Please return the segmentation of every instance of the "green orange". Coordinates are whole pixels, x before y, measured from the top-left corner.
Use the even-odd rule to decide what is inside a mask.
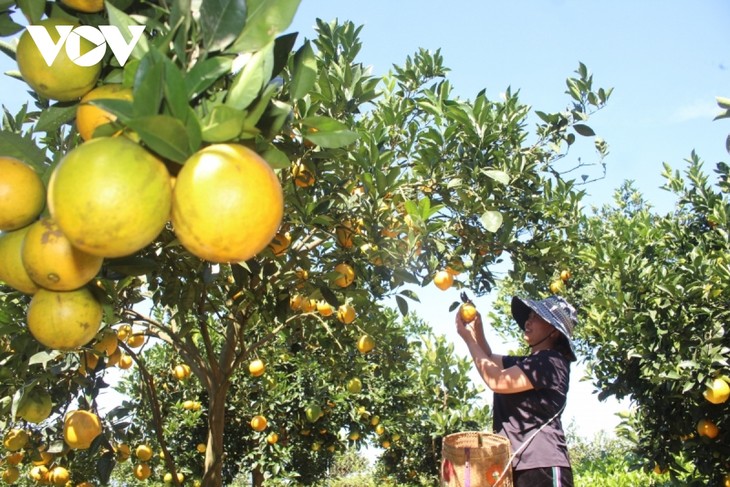
[[[73,291],[53,291],[41,289],[34,295],[28,308],[27,319],[27,326],[34,337],[42,344],[51,349],[64,350],[73,350],[85,345],[95,337],[101,324],[102,316],[102,309],[100,304],[86,287]]]
[[[33,168],[21,161],[12,157],[0,156],[0,231],[12,231],[26,226],[36,219],[45,206],[46,196],[45,188],[41,179]]]

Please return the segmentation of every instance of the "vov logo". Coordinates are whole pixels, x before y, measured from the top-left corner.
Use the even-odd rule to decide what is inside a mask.
[[[50,67],[64,46],[68,56],[76,65],[85,67],[94,66],[102,60],[108,45],[120,66],[124,66],[136,45],[144,32],[145,26],[129,25],[129,31],[132,36],[130,42],[126,41],[117,26],[103,25],[98,27],[88,26],[58,25],[54,27],[60,36],[57,42],[53,41],[45,26],[37,25],[28,25],[27,30],[38,48],[46,63]],[[81,41],[82,37],[96,46],[82,56],[81,51]]]

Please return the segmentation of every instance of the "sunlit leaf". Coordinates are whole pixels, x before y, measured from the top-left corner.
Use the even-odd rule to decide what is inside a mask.
[[[493,233],[499,230],[502,225],[503,221],[503,216],[501,212],[497,211],[486,211],[481,215],[480,220],[488,232],[489,231]]]
[[[150,147],[153,151],[166,158],[179,163],[183,163],[191,154],[189,141],[186,129],[181,121],[173,117],[162,115],[154,115],[133,119],[128,121],[127,125],[135,131],[146,145]]]
[[[228,52],[241,53],[253,52],[259,50],[271,42],[291,24],[301,0],[279,0],[275,1],[265,0],[248,0],[246,24],[238,37],[229,48]]]
[[[200,9],[200,23],[203,39],[203,44],[208,52],[218,51],[225,48],[232,43],[241,32],[241,27],[246,22],[247,8],[245,0],[203,0]]]

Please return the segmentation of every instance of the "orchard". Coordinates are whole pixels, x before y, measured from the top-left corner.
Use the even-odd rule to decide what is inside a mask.
[[[651,460],[671,468],[679,447],[710,455],[693,457],[702,476],[717,478],[726,468],[727,403],[722,402],[728,355],[718,303],[727,301],[726,197],[706,189],[687,214],[703,233],[665,224],[679,239],[658,239],[664,245],[681,245],[689,267],[700,265],[689,251],[695,241],[714,258],[709,289],[685,284],[702,304],[684,315],[701,341],[651,351],[653,375],[646,371],[644,348],[625,351],[626,368],[603,354],[635,327],[642,343],[660,344],[647,321],[628,321],[607,293],[616,292],[615,270],[598,266],[639,257],[640,251],[595,255],[599,218],[582,217],[580,185],[566,176],[565,158],[574,144],[592,143],[599,163],[609,149],[586,123],[608,100],[612,90],[594,87],[592,75],[582,63],[567,81],[567,108],[557,113],[538,112],[534,134],[526,130],[530,109],[511,91],[494,101],[483,91],[466,101],[453,95],[441,53],[419,50],[385,76],[376,78],[358,60],[360,28],[349,22],[318,23],[316,39],[302,39],[287,30],[300,4],[297,0],[212,2],[48,2],[33,0],[7,5],[0,34],[20,42],[7,44],[36,107],[4,116],[0,145],[0,379],[5,478],[102,486],[110,481],[219,486],[244,477],[255,485],[286,480],[310,485],[324,477],[337,454],[372,443],[382,449],[383,480],[403,485],[438,476],[441,437],[454,431],[487,428],[490,415],[465,377],[470,364],[453,359],[453,348],[407,312],[421,286],[435,286],[446,294],[465,287],[480,296],[496,288],[495,266],[510,256],[512,284],[542,295],[565,291],[588,311],[581,338],[603,359],[593,372],[605,394],[636,394],[644,418],[638,432],[646,441],[655,436]],[[46,27],[52,41],[60,38],[55,26],[113,26],[125,34],[138,24],[146,27],[123,65],[110,49],[94,66],[78,66],[63,48],[50,68],[16,17]],[[672,296],[657,295],[646,310],[630,309],[647,320],[674,313]],[[714,421],[719,437],[681,439],[699,419]],[[103,403],[112,376],[117,376],[125,398],[119,405]],[[656,437],[668,412],[681,414],[687,423]],[[697,398],[697,409],[678,405],[683,392]],[[83,55],[94,47],[82,38],[77,45]],[[401,316],[382,304],[393,297]],[[702,350],[677,362],[671,359],[689,350]],[[681,178],[673,177],[671,186],[682,193]],[[624,287],[622,297],[646,291]],[[704,398],[708,384],[718,386]]]

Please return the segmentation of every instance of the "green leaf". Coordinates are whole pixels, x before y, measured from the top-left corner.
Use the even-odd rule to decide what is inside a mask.
[[[261,154],[262,156],[272,168],[277,169],[284,169],[289,168],[291,162],[288,157],[286,153],[282,151],[272,145]]]
[[[147,258],[129,256],[127,257],[111,259],[107,259],[104,266],[109,270],[123,274],[127,276],[140,276],[154,271],[159,268],[159,264],[155,260]]]
[[[504,185],[508,185],[510,181],[509,175],[505,172],[500,170],[487,169],[482,171],[485,175],[491,178]]]
[[[722,97],[717,96],[716,99],[717,103],[719,107],[728,110],[730,110],[730,98]]]
[[[141,59],[135,78],[133,89],[133,100],[135,117],[158,114],[163,99],[164,91],[164,82],[165,60],[162,54],[155,50],[152,50]]]
[[[402,316],[406,316],[408,313],[409,307],[407,302],[404,298],[399,295],[396,295],[395,297],[397,304],[397,305]]]
[[[503,220],[503,215],[498,211],[486,211],[480,218],[481,223],[485,226],[486,230],[493,233],[497,231],[502,226]]]
[[[130,120],[126,123],[129,127],[135,130],[145,144],[152,150],[163,157],[182,164],[191,155],[189,138],[185,127],[179,119],[164,115],[151,115]]]
[[[251,55],[243,68],[238,74],[234,80],[230,88],[225,101],[226,105],[242,110],[248,107],[253,100],[257,97],[262,87],[269,81],[273,66],[273,43],[270,43],[262,49]]]
[[[165,100],[166,100],[172,115],[184,122],[187,118],[189,113],[189,107],[184,77],[178,68],[169,58],[164,57],[164,83],[163,87]]]
[[[58,130],[63,124],[71,122],[75,117],[77,106],[73,105],[71,106],[52,106],[42,111],[35,128],[35,132],[52,132]]]
[[[16,158],[32,165],[41,175],[43,172],[43,163],[45,160],[45,152],[36,146],[33,140],[22,136],[18,134],[9,132],[0,132],[0,154]]]
[[[13,21],[8,11],[0,13],[0,36],[4,37],[13,35],[19,32],[25,28],[23,26]]]
[[[345,124],[329,117],[321,116],[303,118],[301,122],[304,127],[309,127],[309,130],[304,130],[304,138],[315,144],[325,148],[337,148],[346,146],[356,141],[359,137],[357,133],[349,130]]]
[[[232,140],[238,136],[242,129],[246,114],[246,112],[223,105],[220,105],[213,108],[207,116],[202,120],[201,131],[203,140],[207,142],[222,142]]]
[[[317,71],[316,59],[310,42],[308,40],[299,50],[295,55],[294,64],[294,70],[292,80],[290,97],[293,102],[302,98],[312,90],[316,81]]]
[[[272,41],[291,24],[301,0],[279,0],[275,1],[265,0],[247,0],[247,16],[245,25],[239,36],[229,48],[228,52],[240,53],[254,52],[264,47]]]
[[[97,106],[117,116],[118,120],[124,123],[128,120],[134,117],[134,106],[132,101],[117,99],[103,99],[99,98],[99,99],[90,100],[88,103],[92,105]]]
[[[45,0],[18,0],[17,4],[20,9],[27,20],[31,23],[36,23],[41,20],[42,17],[45,12],[46,3]]]
[[[595,136],[595,132],[588,126],[583,124],[577,124],[573,126],[574,130],[579,134],[583,136],[589,137],[590,136]]]
[[[117,27],[122,35],[126,42],[131,42],[132,36],[128,26],[141,25],[123,11],[113,6],[109,1],[105,1],[105,5],[108,16],[108,24]],[[130,59],[140,60],[150,51],[145,31],[132,50]]]
[[[224,49],[234,41],[241,32],[241,28],[246,22],[247,9],[245,0],[203,0],[200,10],[200,24],[204,46],[208,52],[218,51]]]
[[[215,56],[196,63],[190,71],[185,75],[185,85],[188,99],[191,99],[199,95],[220,78],[231,71],[232,59],[221,56]]]

